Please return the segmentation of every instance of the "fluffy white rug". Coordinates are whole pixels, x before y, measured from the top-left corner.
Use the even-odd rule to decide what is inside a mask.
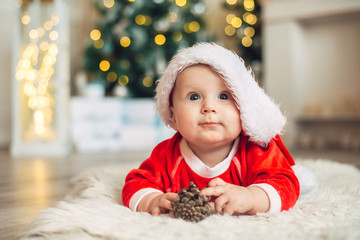
[[[255,216],[225,216],[215,214],[198,223],[193,223],[173,218],[169,215],[154,217],[146,213],[133,212],[121,205],[121,191],[126,173],[134,167],[138,167],[138,163],[113,165],[95,169],[88,169],[74,180],[74,188],[63,200],[57,203],[55,207],[43,210],[38,217],[20,237],[25,240],[55,239],[59,240],[82,239],[167,239],[284,239],[360,239],[360,171],[352,166],[324,160],[298,160],[297,162],[313,170],[318,179],[319,184],[315,190],[299,199],[295,207],[289,211],[275,214],[259,214]]]

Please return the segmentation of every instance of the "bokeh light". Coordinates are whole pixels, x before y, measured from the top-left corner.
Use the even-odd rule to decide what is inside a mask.
[[[151,87],[152,86],[154,81],[153,80],[151,77],[145,77],[143,80],[143,85],[146,87]]]
[[[90,33],[90,38],[95,41],[100,39],[101,35],[101,32],[97,29],[93,29]]]
[[[109,70],[110,66],[110,65],[109,61],[105,60],[102,60],[99,65],[100,70],[104,71],[104,72],[108,70]]]
[[[120,41],[120,45],[123,47],[129,47],[131,43],[131,39],[129,37],[125,36],[121,38]]]
[[[175,2],[177,6],[182,7],[186,5],[187,1],[188,0],[175,0]]]
[[[125,75],[123,75],[119,77],[118,82],[120,85],[125,86],[128,84],[129,80],[129,78]]]
[[[163,34],[159,34],[157,35],[156,35],[154,40],[157,45],[163,45],[166,41],[166,39],[164,35]]]
[[[104,5],[106,8],[110,8],[114,6],[114,0],[104,0]]]

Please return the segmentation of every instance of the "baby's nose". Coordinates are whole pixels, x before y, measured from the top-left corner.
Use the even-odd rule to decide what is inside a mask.
[[[203,106],[202,109],[202,113],[216,113],[217,111],[216,112],[216,107],[214,103],[211,101],[206,101]]]

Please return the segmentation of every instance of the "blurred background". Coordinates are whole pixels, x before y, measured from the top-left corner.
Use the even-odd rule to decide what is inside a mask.
[[[106,164],[120,169],[124,162],[143,162],[157,143],[173,135],[174,131],[163,125],[155,110],[153,98],[156,81],[172,56],[180,49],[201,41],[213,41],[239,54],[252,69],[259,84],[278,103],[288,119],[285,131],[282,138],[295,159],[327,159],[352,164],[360,169],[360,0],[353,0],[127,0],[0,0],[0,74],[0,239],[14,239],[16,234],[34,220],[38,213],[63,198],[71,187],[70,179],[89,167],[100,169]]]
[[[360,148],[360,0],[337,1],[333,0],[312,1],[308,0],[225,0],[79,0],[75,1],[57,0],[2,0],[0,4],[1,39],[0,52],[0,70],[2,78],[0,82],[0,148],[13,158],[37,156],[65,156],[72,154],[150,150],[159,142],[171,136],[174,132],[163,125],[154,108],[153,95],[157,80],[173,55],[180,49],[201,41],[213,41],[238,53],[253,70],[257,80],[269,95],[274,98],[289,119],[283,138],[287,147],[295,152],[315,156],[320,152],[350,154],[358,156]]]

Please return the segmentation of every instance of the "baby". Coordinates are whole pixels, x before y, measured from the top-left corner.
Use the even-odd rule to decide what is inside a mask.
[[[213,43],[201,43],[182,50],[172,59],[163,75],[158,82],[155,97],[158,111],[164,122],[178,132],[172,138],[164,141],[155,147],[150,157],[142,163],[139,169],[132,170],[127,176],[122,195],[124,205],[135,211],[144,211],[156,216],[171,210],[171,201],[178,198],[177,192],[188,185],[192,180],[201,190],[201,194],[213,196],[215,212],[223,214],[255,214],[259,212],[276,212],[289,209],[294,206],[299,196],[301,184],[310,191],[317,181],[313,180],[305,186],[302,182],[302,177],[294,173],[295,162],[283,144],[279,136],[286,121],[278,107],[257,84],[251,71],[245,67],[244,62],[234,53]]]

